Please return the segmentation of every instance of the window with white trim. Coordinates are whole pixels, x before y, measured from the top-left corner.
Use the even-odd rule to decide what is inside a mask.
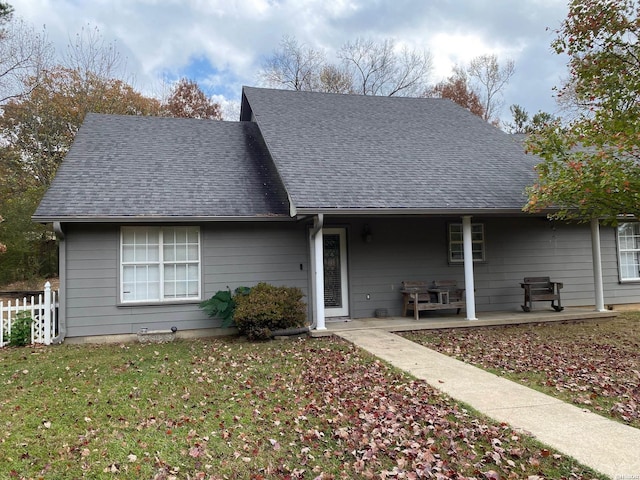
[[[120,298],[123,303],[164,302],[180,300],[199,300],[201,295],[200,252],[200,232],[198,227],[121,227]]]
[[[635,222],[629,223],[620,223],[617,228],[617,241],[619,263],[620,277],[620,281],[640,281],[640,223]]]
[[[448,251],[449,257],[448,259],[450,263],[463,263],[464,259],[463,234],[463,227],[461,223],[452,223],[448,225]],[[485,261],[485,249],[484,226],[483,224],[476,223],[471,225],[472,251],[473,262],[480,262]]]

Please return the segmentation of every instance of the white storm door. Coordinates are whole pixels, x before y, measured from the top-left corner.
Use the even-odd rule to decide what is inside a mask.
[[[346,239],[346,230],[343,228],[323,228],[323,256],[324,278],[324,293],[325,317],[343,317],[349,315],[348,286],[347,252]]]

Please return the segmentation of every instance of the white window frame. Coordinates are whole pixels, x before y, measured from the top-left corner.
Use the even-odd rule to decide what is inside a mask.
[[[619,274],[619,278],[621,282],[640,282],[640,222],[626,222],[619,224],[616,230],[617,247]],[[630,228],[633,230],[630,235],[621,235]]]
[[[449,223],[447,230],[448,260],[449,264],[463,264],[464,260],[463,233],[463,227],[462,223]],[[473,262],[486,262],[486,241],[484,228],[484,224],[480,223],[471,223],[472,237],[472,249],[474,257]],[[479,236],[479,238],[473,238]]]
[[[123,226],[120,230],[120,266],[119,293],[120,303],[125,304],[171,303],[200,301],[202,296],[201,263],[202,256],[200,228],[195,226],[152,227],[134,226]],[[185,258],[171,258],[171,245],[175,256],[178,247],[182,246]],[[185,234],[185,241],[180,243],[173,240],[177,231]],[[175,272],[182,266],[184,270],[184,278],[176,278]],[[184,287],[185,294],[176,293],[179,286]],[[137,285],[145,288],[146,294],[135,289]],[[133,243],[125,243],[125,237],[130,239],[133,233]],[[138,280],[138,275],[147,276],[147,281]],[[195,233],[196,242],[188,240]],[[149,280],[149,271],[153,272],[153,280]],[[172,265],[174,269],[173,279],[170,274]],[[174,287],[172,293],[170,285]]]

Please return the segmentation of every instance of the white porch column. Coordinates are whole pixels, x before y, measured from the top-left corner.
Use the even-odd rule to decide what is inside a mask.
[[[51,295],[52,295],[50,282],[46,281],[44,288],[44,341],[45,345],[51,345],[51,331],[52,310]]]
[[[591,239],[592,247],[593,269],[595,293],[595,305],[596,311],[602,312],[606,311],[604,304],[604,296],[602,271],[601,252],[600,238],[599,223],[599,219],[591,219]]]
[[[323,251],[323,214],[319,214],[314,221],[314,227],[312,232],[313,252],[313,275],[314,283],[313,306],[314,316],[316,326],[316,330],[326,330],[325,321],[324,296],[324,274]]]
[[[472,239],[471,216],[462,216],[463,234],[464,269],[465,277],[465,283],[466,305],[467,320],[477,320],[475,309],[475,294],[474,279],[473,264]]]

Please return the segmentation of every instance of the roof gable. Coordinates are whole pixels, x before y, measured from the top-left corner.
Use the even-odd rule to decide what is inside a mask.
[[[254,119],[258,125],[295,208],[300,212],[343,210],[406,210],[442,212],[485,210],[506,210],[519,211],[525,202],[524,188],[534,182],[536,158],[525,154],[521,146],[508,135],[449,100],[435,99],[362,96],[276,90],[245,87],[243,91],[242,120]]]
[[[249,122],[225,122],[209,120],[88,114],[53,182],[33,216],[37,221],[99,219],[126,219],[141,220],[157,218],[183,219],[229,217],[287,216],[289,212],[287,196],[275,171],[257,126]]]

